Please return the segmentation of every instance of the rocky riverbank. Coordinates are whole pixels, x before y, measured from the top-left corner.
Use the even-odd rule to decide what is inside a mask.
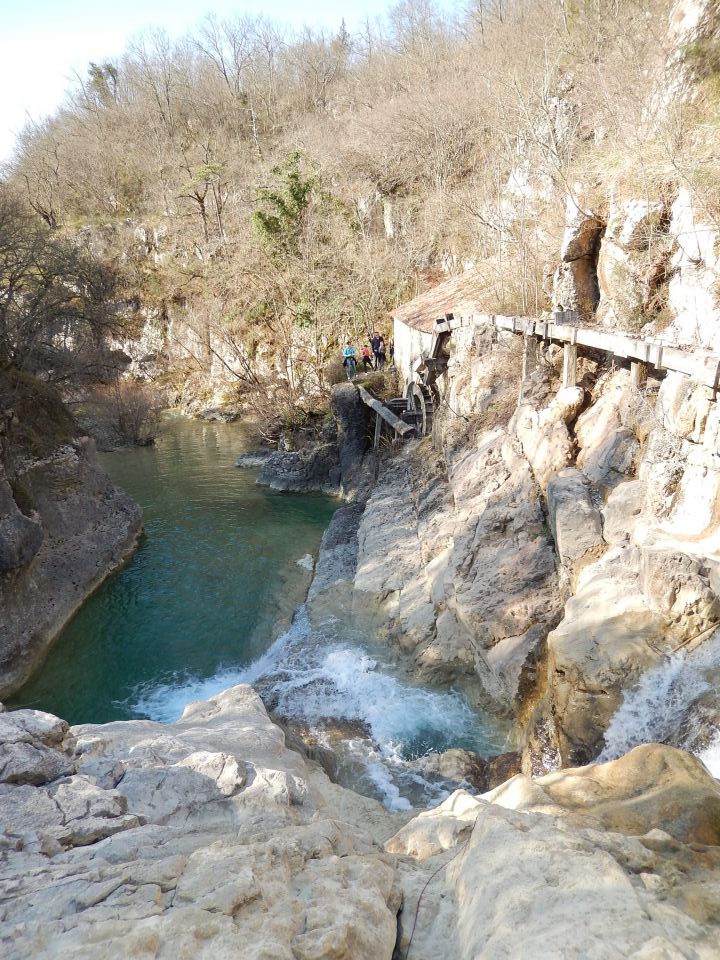
[[[335,785],[318,766],[289,749],[252,688],[243,685],[187,707],[180,721],[170,725],[139,721],[71,728],[51,715],[25,710],[0,715],[0,807],[4,816],[0,841],[0,943],[7,958],[106,957],[122,944],[123,955],[143,958],[240,956],[390,960],[396,949],[411,960],[435,960],[438,956],[539,957],[715,958],[720,925],[717,902],[720,879],[720,787],[695,759],[670,747],[650,745],[604,766],[564,770],[533,782],[520,774],[482,798],[458,790],[440,807],[417,814],[391,814],[376,802]]]
[[[381,459],[375,486],[347,483],[349,503],[337,511],[324,537],[307,600],[308,622],[320,624],[332,617],[378,633],[411,675],[441,685],[457,685],[525,732],[524,773],[494,771],[501,784],[480,797],[460,788],[435,809],[396,812],[337,784],[294,738],[288,741],[252,688],[242,685],[188,706],[177,724],[136,721],[70,728],[61,720],[29,709],[0,715],[0,937],[10,958],[105,957],[122,941],[127,956],[272,957],[435,960],[438,956],[571,957],[715,960],[720,932],[720,786],[693,756],[667,745],[647,744],[608,764],[569,768],[559,730],[579,729],[556,706],[572,674],[558,669],[557,650],[574,623],[582,591],[603,575],[625,604],[644,603],[656,632],[674,643],[712,618],[707,565],[672,563],[675,617],[649,605],[663,565],[631,581],[612,553],[659,515],[655,504],[630,498],[626,513],[613,519],[612,505],[629,486],[648,446],[618,419],[613,456],[594,457],[592,441],[607,442],[607,426],[589,429],[600,413],[613,424],[627,400],[623,376],[591,369],[591,400],[557,391],[551,356],[527,403],[515,412],[500,378],[476,407],[452,377],[454,414],[438,415],[435,446],[426,440]],[[458,369],[486,375],[509,345],[478,345],[471,337],[453,356]],[[614,472],[606,502],[598,498],[588,465],[602,461]],[[436,764],[439,776],[465,780],[471,757],[447,757]],[[607,601],[587,608],[605,623],[636,625]],[[640,656],[625,681],[609,688],[618,704],[645,662]],[[369,474],[357,452],[347,458],[346,477]],[[587,657],[603,675],[597,652],[614,656],[614,643]],[[604,713],[593,730],[593,743],[602,741]],[[608,544],[616,529],[629,539]]]
[[[122,563],[133,550],[142,527],[142,510],[125,492],[115,487],[96,463],[94,441],[82,435],[54,393],[33,378],[18,376],[15,382],[0,382],[0,409],[4,410],[0,433],[0,653],[0,696],[7,696],[28,678],[68,619],[105,578]]]

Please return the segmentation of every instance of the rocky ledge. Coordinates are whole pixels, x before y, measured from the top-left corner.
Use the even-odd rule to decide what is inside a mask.
[[[142,526],[142,511],[127,493],[114,486],[96,463],[94,442],[86,437],[79,437],[41,458],[30,457],[15,463],[11,480],[0,463],[0,667],[0,696],[7,696],[27,679],[61,628],[93,590],[133,551]]]
[[[259,697],[249,686],[237,686],[205,702],[190,704],[176,724],[137,721],[71,728],[51,715],[25,709],[0,715],[0,946],[7,960],[74,957],[203,958],[233,957],[309,960],[390,960],[396,950],[411,960],[457,957],[554,958],[567,957],[710,960],[716,958],[720,923],[720,788],[698,761],[674,748],[650,744],[610,764],[562,771],[534,781],[520,774],[480,798],[459,790],[439,807],[413,816],[389,813],[377,803],[331,783],[321,768],[287,748],[281,730],[270,721]]]

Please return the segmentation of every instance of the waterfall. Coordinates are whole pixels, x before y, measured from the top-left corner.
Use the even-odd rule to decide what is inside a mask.
[[[603,762],[617,758],[639,744],[650,742],[664,742],[686,749],[695,754],[716,778],[720,778],[720,712],[705,711],[694,709],[698,699],[716,688],[720,673],[720,630],[716,632],[692,653],[681,651],[668,657],[660,664],[645,672],[634,689],[626,693],[623,701],[613,717],[605,734],[605,747],[597,760]]]

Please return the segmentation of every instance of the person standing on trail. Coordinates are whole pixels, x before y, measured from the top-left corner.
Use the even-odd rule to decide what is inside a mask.
[[[390,370],[395,370],[395,359],[394,340],[390,340],[389,345]]]
[[[377,364],[376,369],[380,370],[384,370],[385,366],[386,358],[386,347],[384,338],[380,337],[378,348],[377,357]]]
[[[373,369],[373,364],[370,353],[370,350],[368,346],[364,346],[362,350],[362,361],[364,373]]]
[[[352,380],[356,373],[356,349],[351,345],[351,341],[348,340],[342,351],[343,357],[343,363],[348,381]]]
[[[368,334],[370,345],[371,346],[375,362],[375,369],[378,369],[379,357],[379,350],[380,342],[382,338],[378,332],[372,334]]]

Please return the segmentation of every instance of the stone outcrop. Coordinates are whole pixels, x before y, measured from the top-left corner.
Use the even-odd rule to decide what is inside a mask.
[[[605,325],[636,330],[643,311],[648,305],[648,262],[653,256],[656,262],[664,263],[670,245],[667,236],[667,212],[665,204],[661,201],[634,199],[621,201],[612,198],[606,231],[602,239],[598,261],[599,296],[598,317]]]
[[[566,957],[714,958],[720,925],[716,899],[720,875],[720,787],[696,760],[674,748],[652,745],[638,748],[617,762],[561,771],[533,782],[519,773],[479,798],[459,789],[438,807],[414,815],[389,813],[377,803],[333,784],[318,766],[287,748],[281,730],[270,721],[256,692],[240,685],[203,702],[191,703],[175,724],[136,721],[70,728],[56,717],[29,710],[0,714],[0,769],[23,767],[14,750],[17,745],[56,752],[65,765],[47,780],[35,778],[36,761],[28,754],[20,777],[0,784],[0,947],[8,960],[81,956],[90,960],[117,954],[160,960],[165,956],[385,960],[397,955],[429,960],[442,956],[556,957],[559,942]],[[467,757],[447,755],[444,762],[467,764]]]
[[[474,957],[632,957],[636,960],[666,957],[715,958],[717,951],[717,887],[720,870],[717,842],[720,789],[698,762],[671,748],[653,745],[633,751],[623,761],[562,772],[534,782],[519,775],[480,799],[459,790],[437,808],[418,815],[385,844],[399,858],[406,896],[400,920],[400,945],[418,960],[441,956]],[[656,826],[667,822],[670,833]]]
[[[471,678],[481,681],[477,697],[507,712],[518,692],[520,675],[526,660],[558,616],[558,598],[554,556],[545,526],[537,484],[518,444],[501,429],[484,433],[453,457],[426,465],[421,456],[396,457],[384,464],[359,526],[357,570],[354,580],[353,614],[399,646],[410,658],[417,676],[442,682]]]
[[[365,458],[367,443],[367,420],[365,408],[354,385],[347,383],[334,386],[332,390],[331,403],[334,419],[333,423],[326,428],[324,442],[312,444],[300,450],[279,450],[263,458],[256,482],[278,490],[297,492],[319,491],[343,496],[346,500],[362,500],[367,497],[372,481],[372,472]],[[240,459],[237,466],[252,466],[258,464]]]
[[[600,296],[597,273],[597,259],[600,242],[605,226],[601,218],[582,208],[580,200],[574,195],[568,195],[566,201],[565,226],[560,253],[560,261],[553,278],[553,308],[557,310],[577,310],[581,316],[587,317],[595,310]]]
[[[600,511],[593,501],[590,480],[576,468],[565,468],[550,479],[547,490],[548,516],[560,563],[567,570],[571,580],[575,581],[581,570],[605,551],[607,545],[602,534],[602,520]]]
[[[0,569],[5,574],[0,581],[0,695],[7,695],[25,680],[65,622],[101,581],[127,557],[134,547],[142,522],[141,509],[125,492],[115,487],[95,462],[93,441],[81,438],[40,459],[28,457],[14,465],[14,484],[23,492],[25,514],[19,509],[6,478],[0,476]]]
[[[619,371],[595,386],[595,400],[578,418],[573,431],[579,450],[574,467],[558,472],[548,484],[549,517],[559,555],[573,591],[566,604],[562,621],[547,637],[547,679],[542,702],[527,735],[524,769],[536,774],[560,764],[587,763],[603,749],[603,733],[628,692],[648,669],[659,666],[674,650],[707,637],[720,620],[715,570],[718,557],[717,485],[720,478],[713,427],[715,413],[707,391],[683,377],[667,375],[654,396],[653,388],[634,389],[627,372]]]
[[[25,777],[0,784],[1,831],[0,844],[0,946],[8,959],[78,956],[104,958],[120,950],[126,957],[217,956],[324,958],[391,958],[396,938],[396,916],[402,897],[394,860],[379,844],[397,827],[397,819],[376,804],[330,783],[319,769],[285,747],[282,732],[270,722],[259,698],[249,687],[236,687],[205,703],[190,704],[179,723],[168,726],[147,721],[76,727],[69,736],[65,723],[31,710],[0,715],[3,731],[14,738],[0,746],[0,769],[5,769],[17,743],[61,753],[67,765],[49,782],[36,782],[34,758],[27,757]]]
[[[299,451],[280,451],[272,453],[263,461],[256,482],[276,490],[295,492],[319,491],[334,494],[338,493],[340,488],[340,471],[337,445],[333,442],[320,445],[315,445]]]

